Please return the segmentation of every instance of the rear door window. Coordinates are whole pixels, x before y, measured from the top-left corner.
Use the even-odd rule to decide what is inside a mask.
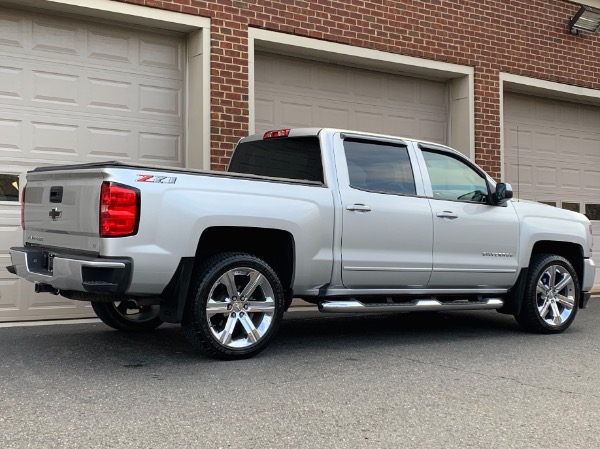
[[[318,137],[312,136],[308,137],[285,137],[244,142],[237,146],[229,166],[228,171],[230,172],[309,181],[324,182],[323,170],[320,145]]]
[[[416,195],[414,175],[407,148],[402,145],[393,145],[369,141],[351,140],[344,140],[344,147],[348,169],[348,173],[351,187],[380,193],[387,193],[409,195]]]

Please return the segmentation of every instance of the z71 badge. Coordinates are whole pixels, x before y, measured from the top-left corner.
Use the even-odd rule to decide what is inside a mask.
[[[177,177],[170,177],[150,175],[142,174],[138,174],[137,177],[136,182],[158,183],[165,184],[175,184]]]

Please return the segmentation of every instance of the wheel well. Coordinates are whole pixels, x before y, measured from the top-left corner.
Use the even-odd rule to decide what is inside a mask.
[[[582,280],[583,272],[583,251],[580,245],[572,243],[552,241],[540,241],[535,243],[532,252],[532,259],[535,254],[545,253],[558,255],[563,257],[569,261],[575,270],[580,281]]]
[[[250,253],[262,259],[273,268],[280,280],[285,290],[291,290],[293,282],[294,272],[295,249],[293,236],[288,232],[275,229],[244,227],[213,227],[205,230],[201,235],[196,252],[196,261],[217,253],[231,251],[238,251]]]

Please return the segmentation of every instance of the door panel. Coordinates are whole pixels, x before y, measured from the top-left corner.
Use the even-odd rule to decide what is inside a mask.
[[[415,179],[408,148],[404,146],[346,139],[343,148],[336,149],[336,164],[338,168],[342,209],[342,281],[346,288],[401,288],[426,286],[431,272],[433,227],[430,206],[427,198],[415,196],[422,187],[421,178]]]
[[[517,256],[519,236],[518,218],[511,204],[506,207],[490,206],[492,205],[431,199],[434,222],[434,238],[433,271],[429,284],[430,288],[483,286],[490,287],[508,287],[514,283],[518,262]],[[447,218],[442,215],[451,215],[457,218]]]
[[[432,288],[461,287],[486,287],[509,288],[517,277],[518,257],[519,225],[517,214],[510,203],[505,207],[492,205],[488,184],[483,173],[462,156],[447,151],[423,149],[419,159],[425,184],[432,210],[434,239],[433,240],[433,268],[428,287]]]

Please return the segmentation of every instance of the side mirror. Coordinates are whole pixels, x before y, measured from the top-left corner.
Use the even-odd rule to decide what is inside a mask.
[[[496,186],[496,190],[494,196],[495,204],[501,206],[505,206],[509,199],[513,198],[513,193],[511,185],[506,183],[498,183]]]

